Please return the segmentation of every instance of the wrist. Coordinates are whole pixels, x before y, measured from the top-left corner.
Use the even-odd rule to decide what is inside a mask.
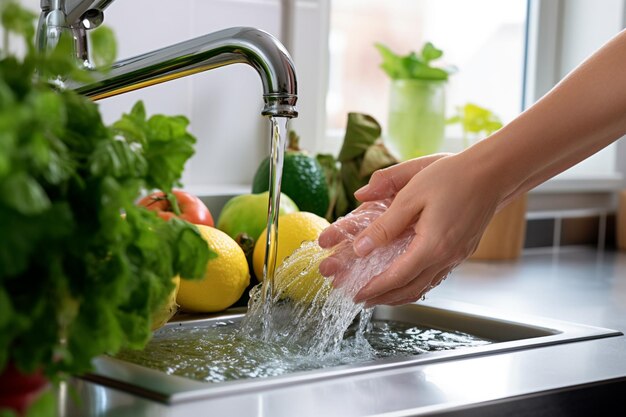
[[[517,153],[511,143],[507,143],[506,132],[500,131],[479,142],[457,155],[468,168],[475,182],[483,186],[477,189],[483,189],[495,198],[498,206],[504,206],[503,202],[507,202],[521,193],[521,185],[525,183],[529,177],[532,167],[524,162],[522,156]]]

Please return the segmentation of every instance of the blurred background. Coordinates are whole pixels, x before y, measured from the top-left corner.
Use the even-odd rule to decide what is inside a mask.
[[[446,86],[446,113],[451,115],[461,106],[471,101],[489,109],[506,123],[536,101],[592,52],[625,27],[626,13],[625,0],[384,0],[177,0],[117,1],[106,10],[105,24],[113,28],[118,39],[118,58],[126,58],[230,26],[254,26],[274,34],[288,47],[298,69],[300,117],[291,124],[301,136],[301,145],[312,153],[337,153],[342,144],[347,112],[362,112],[374,116],[382,125],[385,138],[389,97],[390,78],[380,69],[381,59],[373,44],[382,43],[401,55],[420,50],[424,42],[432,42],[445,53],[437,65],[453,65],[457,69]],[[178,80],[99,102],[106,117],[110,122],[129,109],[136,100],[143,99],[149,113],[185,114],[191,121],[191,129],[199,139],[197,153],[185,169],[184,187],[204,197],[230,195],[249,191],[256,166],[269,152],[269,124],[260,114],[262,104],[259,78],[248,66],[236,65]],[[527,212],[529,229],[526,246],[560,244],[569,239],[564,224],[579,218],[592,219],[569,234],[585,229],[583,241],[603,244],[610,236],[610,223],[617,206],[617,192],[624,188],[623,177],[626,167],[625,145],[619,142],[529,193]],[[463,148],[459,126],[447,126],[442,151],[457,151]],[[37,10],[39,0],[23,0]]]

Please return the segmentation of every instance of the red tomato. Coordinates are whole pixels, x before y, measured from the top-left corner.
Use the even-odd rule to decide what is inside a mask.
[[[178,217],[187,221],[193,224],[198,224],[214,227],[214,221],[210,212],[204,203],[197,197],[181,190],[173,190],[172,192],[176,198],[180,209],[180,214]],[[141,199],[138,204],[156,212],[163,219],[168,220],[176,216],[172,208],[170,203],[163,192],[156,192]]]

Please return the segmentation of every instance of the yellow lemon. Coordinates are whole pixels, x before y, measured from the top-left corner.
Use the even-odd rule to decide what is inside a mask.
[[[151,322],[152,320],[151,328],[153,331],[165,325],[174,315],[178,309],[178,305],[176,302],[177,294],[179,290],[180,286],[180,277],[176,275],[172,280],[175,286],[165,303],[162,304],[152,315]]]
[[[210,248],[217,253],[218,257],[209,261],[205,275],[201,280],[181,280],[180,287],[176,300],[183,310],[193,312],[215,312],[223,310],[229,307],[239,299],[250,282],[249,270],[244,252],[234,240],[225,233],[215,228],[201,225],[196,225],[202,236],[207,242]]]
[[[276,262],[276,268],[280,267],[284,259],[290,255],[306,241],[313,241],[317,239],[322,231],[331,224],[325,219],[310,212],[294,212],[279,217],[279,235]],[[263,267],[265,252],[267,229],[262,232],[255,245],[253,256],[253,266],[255,274],[260,281],[263,279]],[[316,268],[313,274],[317,274]]]
[[[274,277],[274,290],[280,299],[288,298],[297,301],[302,301],[311,304],[325,301],[332,288],[330,280],[322,276],[319,272],[319,266],[322,260],[327,256],[329,252],[323,249],[315,242],[306,242],[289,256],[285,258],[279,268],[277,268]]]

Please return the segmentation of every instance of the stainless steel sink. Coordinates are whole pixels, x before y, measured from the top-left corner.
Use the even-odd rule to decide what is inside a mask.
[[[380,359],[362,363],[315,370],[261,379],[253,379],[214,383],[206,383],[164,373],[109,357],[99,357],[94,362],[95,371],[83,378],[167,403],[174,403],[244,392],[263,390],[282,385],[301,384],[316,380],[338,378],[342,376],[458,359],[481,355],[490,355],[517,350],[622,335],[619,331],[541,318],[507,315],[476,306],[444,300],[438,300],[396,307],[379,306],[375,309],[374,319],[399,321],[436,329],[462,331],[495,342],[488,345],[422,354],[417,356]],[[220,315],[183,317],[167,326],[210,326],[218,320],[241,320],[245,311],[235,309]]]

